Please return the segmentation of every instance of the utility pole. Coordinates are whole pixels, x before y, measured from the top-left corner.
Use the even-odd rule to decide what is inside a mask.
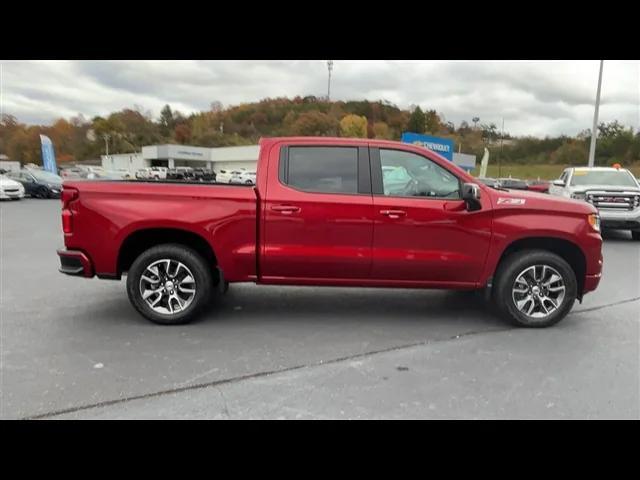
[[[327,61],[328,73],[328,87],[327,100],[330,101],[330,92],[331,82],[331,78],[333,67],[333,60],[329,60]]]
[[[597,131],[597,127],[599,108],[601,91],[601,87],[603,67],[603,60],[600,61],[599,77],[597,90],[595,107],[593,125],[590,146],[588,162],[588,167],[594,167],[595,159],[595,154]]]

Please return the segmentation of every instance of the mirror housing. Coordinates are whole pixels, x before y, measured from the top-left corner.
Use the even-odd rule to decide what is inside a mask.
[[[481,199],[481,189],[477,184],[473,183],[464,183],[462,186],[462,199],[466,202],[468,211],[473,211],[481,209],[480,197]]]
[[[565,181],[564,181],[560,179],[556,179],[558,180],[554,180],[552,183],[554,186],[563,187],[567,186],[566,185]]]

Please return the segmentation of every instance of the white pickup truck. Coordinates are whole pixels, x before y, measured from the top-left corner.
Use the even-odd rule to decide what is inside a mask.
[[[634,240],[640,240],[640,185],[632,173],[626,169],[615,167],[574,167],[565,169],[560,178],[552,182],[549,189],[550,194],[586,201],[594,205],[599,211],[602,229],[630,230]]]

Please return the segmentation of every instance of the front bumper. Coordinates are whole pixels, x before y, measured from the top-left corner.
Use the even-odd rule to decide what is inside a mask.
[[[640,229],[640,207],[633,210],[619,211],[603,209],[599,209],[599,214],[601,222],[601,226],[605,228],[616,229],[627,229],[631,230]]]
[[[58,249],[57,253],[60,259],[61,265],[59,269],[60,272],[68,275],[85,277],[90,278],[94,276],[94,271],[89,257],[80,251],[76,250]]]
[[[22,199],[24,196],[24,191],[22,190],[11,192],[0,190],[0,199]]]
[[[594,291],[598,286],[600,282],[601,278],[601,273],[597,273],[599,274],[591,275],[586,275],[585,278],[584,286],[583,290],[583,294],[586,293]]]

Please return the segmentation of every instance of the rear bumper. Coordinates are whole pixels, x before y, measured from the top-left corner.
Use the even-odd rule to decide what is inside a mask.
[[[83,252],[75,250],[59,249],[57,253],[60,259],[60,266],[59,271],[65,274],[75,276],[82,276],[88,278],[94,277],[94,271],[90,259]]]

